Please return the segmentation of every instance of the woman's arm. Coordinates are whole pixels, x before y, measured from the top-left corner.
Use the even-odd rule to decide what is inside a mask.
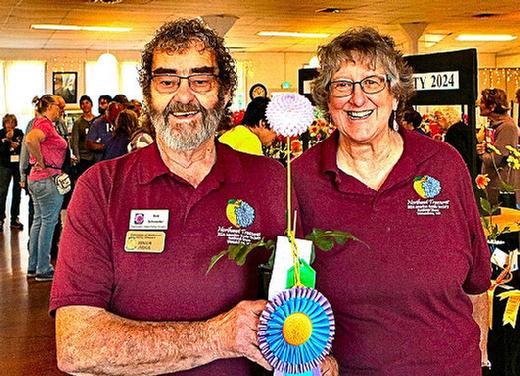
[[[80,130],[79,123],[79,118],[74,124],[71,133],[71,138],[70,142],[72,150],[72,151],[74,155],[78,161],[80,160],[79,147],[79,128]]]
[[[481,361],[482,364],[487,364],[488,360],[487,345],[489,325],[488,318],[488,303],[487,292],[477,295],[468,295],[473,305],[473,318],[478,325],[480,329],[480,339]]]
[[[45,134],[39,129],[33,129],[27,134],[26,138],[25,143],[29,152],[36,160],[35,167],[41,169],[45,168],[45,163],[43,157],[41,153],[41,144],[45,139]]]

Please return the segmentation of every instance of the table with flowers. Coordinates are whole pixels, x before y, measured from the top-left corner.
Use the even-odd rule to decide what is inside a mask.
[[[490,329],[488,343],[489,358],[492,365],[489,375],[515,376],[520,374],[520,337],[519,328],[516,327],[518,319],[518,313],[520,306],[520,279],[518,275],[518,271],[508,265],[502,267],[493,263],[492,285],[488,293],[490,305]],[[497,240],[505,242],[498,247],[507,255],[516,254],[519,245],[520,217],[520,210],[500,207],[500,215],[493,215],[493,223],[498,225],[498,230],[502,231],[508,227],[510,232],[498,236]],[[511,258],[512,263],[518,263],[517,256]],[[489,230],[485,228],[486,237],[490,235]]]

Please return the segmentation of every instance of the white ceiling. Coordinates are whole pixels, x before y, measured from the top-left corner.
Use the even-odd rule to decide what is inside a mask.
[[[140,50],[151,37],[155,29],[165,21],[183,17],[224,14],[237,16],[238,20],[226,35],[226,44],[234,50],[249,52],[261,51],[278,52],[312,52],[326,40],[256,36],[259,31],[282,31],[337,34],[349,27],[360,25],[376,26],[382,32],[392,35],[405,52],[409,52],[406,34],[400,24],[420,22],[428,23],[424,33],[448,35],[433,47],[426,48],[423,42],[419,44],[419,52],[429,52],[476,47],[480,53],[493,53],[499,55],[520,54],[520,9],[518,0],[481,1],[413,0],[374,0],[367,2],[346,0],[250,0],[124,0],[120,3],[111,5],[95,3],[90,0],[0,0],[0,48],[101,50],[108,48],[116,50]],[[32,23],[71,24],[89,26],[108,26],[131,27],[133,31],[126,33],[116,33],[73,31],[46,31],[29,29]],[[497,33],[518,35],[518,39],[512,42],[459,42],[454,39],[459,33]],[[335,7],[345,9],[340,14],[316,14],[317,9]],[[476,14],[489,13],[495,15],[488,18],[475,18]]]

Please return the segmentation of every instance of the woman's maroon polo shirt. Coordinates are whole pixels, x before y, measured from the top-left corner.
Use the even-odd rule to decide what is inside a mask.
[[[479,217],[468,171],[458,153],[449,145],[435,141],[413,132],[403,131],[404,152],[379,191],[373,190],[338,169],[336,163],[337,134],[306,152],[294,162],[294,184],[297,192],[304,232],[308,233],[313,228],[350,231],[363,242],[350,242],[327,253],[318,253],[314,266],[317,272],[317,288],[330,300],[336,319],[336,337],[332,352],[341,364],[341,375],[478,375],[480,370],[479,329],[472,317],[472,305],[467,295],[485,292],[490,282],[489,254]]]

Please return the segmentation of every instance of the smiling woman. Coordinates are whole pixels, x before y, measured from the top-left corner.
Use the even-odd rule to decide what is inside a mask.
[[[335,311],[337,329],[332,351],[340,366],[340,374],[394,374],[476,375],[480,372],[479,331],[471,314],[471,302],[484,319],[485,292],[489,284],[489,256],[473,194],[469,174],[460,156],[450,147],[413,132],[395,127],[396,115],[413,93],[410,69],[390,38],[370,28],[347,30],[319,50],[321,73],[313,83],[313,96],[318,104],[329,116],[337,131],[325,141],[310,149],[294,162],[295,187],[300,205],[303,233],[311,232],[313,228],[331,228],[348,231],[368,245],[368,250],[358,241],[318,254],[314,265],[318,276],[316,286],[329,300]],[[485,320],[479,320],[486,338]],[[482,360],[487,361],[484,342]],[[470,300],[469,294],[479,295]]]

